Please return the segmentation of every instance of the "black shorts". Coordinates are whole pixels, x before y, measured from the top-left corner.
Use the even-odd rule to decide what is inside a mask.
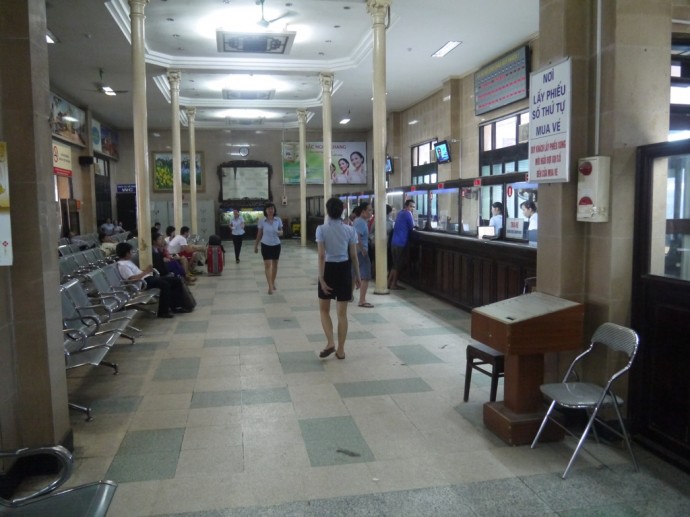
[[[326,262],[324,270],[324,282],[333,290],[328,294],[321,289],[321,284],[318,282],[318,299],[335,299],[342,302],[349,302],[352,298],[352,285],[351,260],[340,262]]]
[[[281,246],[280,244],[272,246],[261,243],[261,253],[264,261],[269,260],[279,260],[281,250]]]
[[[393,265],[393,269],[398,271],[402,270],[405,266],[407,261],[407,247],[391,246],[392,261]]]

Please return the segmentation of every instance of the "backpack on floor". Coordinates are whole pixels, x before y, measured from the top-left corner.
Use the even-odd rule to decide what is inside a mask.
[[[197,303],[191,291],[185,282],[181,282],[182,290],[182,302],[183,302],[182,306],[183,308],[191,311],[196,307]]]

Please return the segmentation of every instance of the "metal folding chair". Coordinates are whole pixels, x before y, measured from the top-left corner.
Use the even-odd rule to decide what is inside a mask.
[[[597,439],[595,422],[623,439],[630,455],[636,471],[639,470],[620,410],[624,400],[613,392],[612,384],[629,370],[635,357],[639,341],[638,335],[631,329],[611,323],[603,323],[595,332],[588,348],[574,359],[561,383],[545,384],[540,387],[542,393],[551,403],[531,446],[533,449],[537,444],[540,436],[549,421],[557,425],[579,440],[562,476],[565,480],[591,430]],[[596,345],[605,346],[609,351],[622,353],[628,357],[625,366],[611,375],[604,386],[586,382],[568,382],[577,364],[591,353]],[[552,413],[559,407],[585,409],[590,417],[580,437],[558,421]],[[619,430],[599,418],[599,411],[605,407],[613,407],[618,420]]]

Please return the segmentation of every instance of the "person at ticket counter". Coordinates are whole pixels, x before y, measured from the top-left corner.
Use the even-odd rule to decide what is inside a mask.
[[[531,246],[536,246],[538,234],[538,218],[537,207],[534,201],[529,200],[520,204],[524,217],[528,219],[527,238]]]
[[[491,206],[492,217],[490,218],[489,225],[494,228],[494,234],[497,238],[501,235],[501,231],[503,227],[503,204],[500,202],[494,202]]]

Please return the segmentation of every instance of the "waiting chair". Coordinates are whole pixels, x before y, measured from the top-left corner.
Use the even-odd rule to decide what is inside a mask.
[[[77,280],[71,280],[60,287],[63,321],[63,328],[79,329],[88,336],[114,332],[119,333],[122,337],[130,340],[133,345],[137,336],[141,335],[141,330],[131,325],[132,320],[136,314],[136,310],[121,311],[113,314],[106,305],[90,303],[81,283]]]
[[[0,452],[0,460],[7,459],[20,459],[32,456],[51,456],[58,460],[61,468],[56,478],[46,485],[26,495],[10,499],[0,498],[0,516],[10,516],[19,517],[28,516],[75,517],[101,517],[106,515],[117,487],[115,481],[100,481],[77,486],[57,492],[54,491],[64,484],[69,478],[72,472],[73,459],[69,451],[61,446],[53,446],[30,449],[21,449],[9,452]]]
[[[611,323],[603,323],[595,332],[588,348],[574,359],[561,383],[541,385],[541,392],[551,403],[531,446],[535,447],[547,423],[551,421],[579,440],[561,478],[566,478],[591,430],[598,440],[594,426],[596,422],[624,440],[636,471],[639,470],[621,414],[620,409],[624,401],[613,392],[612,386],[616,380],[629,370],[635,357],[639,341],[638,335],[631,329]],[[601,345],[614,352],[621,352],[627,356],[627,364],[611,376],[603,387],[598,385],[586,382],[568,382],[577,364],[590,354],[596,345]],[[556,407],[585,409],[590,417],[580,437],[578,436],[558,421],[553,414]],[[599,411],[604,407],[613,407],[618,421],[619,429],[615,429],[599,418]]]

